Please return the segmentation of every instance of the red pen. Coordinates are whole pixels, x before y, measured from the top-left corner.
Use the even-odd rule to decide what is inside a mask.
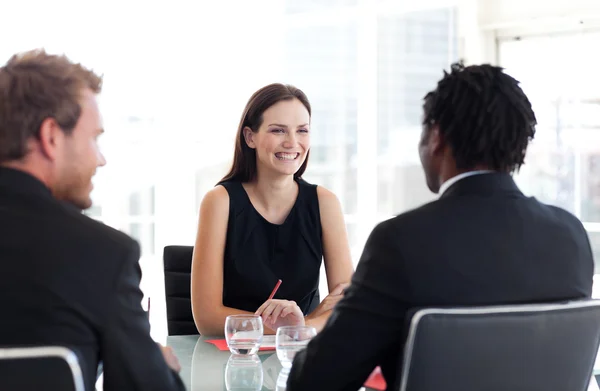
[[[280,286],[283,280],[279,279],[271,294],[270,295],[268,300],[274,299],[273,298]]]

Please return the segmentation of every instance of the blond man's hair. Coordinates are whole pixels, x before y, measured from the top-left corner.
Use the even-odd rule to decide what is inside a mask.
[[[87,89],[99,94],[102,87],[102,77],[78,63],[73,63],[65,55],[49,55],[42,48],[13,55],[4,66],[0,68],[0,163],[20,159],[28,153],[27,145],[30,138],[39,136],[39,130],[44,120],[52,117],[66,134],[71,134],[81,114],[80,100],[83,90]]]

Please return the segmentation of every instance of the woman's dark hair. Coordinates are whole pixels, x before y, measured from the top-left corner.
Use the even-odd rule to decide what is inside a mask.
[[[244,133],[244,128],[249,127],[253,132],[257,132],[262,124],[263,120],[263,114],[268,108],[281,101],[287,101],[295,99],[299,100],[306,108],[310,117],[311,113],[311,106],[304,92],[294,86],[275,83],[261,88],[252,95],[245,108],[240,121],[237,132],[234,155],[232,166],[227,175],[222,178],[219,184],[228,181],[232,181],[248,182],[254,180],[257,174],[256,157],[256,151],[248,146],[245,140]],[[309,154],[308,152],[306,158],[296,173],[294,174],[294,178],[301,178],[306,168],[308,161]]]
[[[440,133],[450,146],[458,169],[471,169],[478,165],[486,166],[493,170],[504,172],[512,172],[519,169],[524,162],[525,154],[529,143],[535,136],[536,118],[529,100],[520,87],[517,80],[503,72],[503,68],[486,64],[465,67],[461,62],[452,65],[450,73],[444,72],[444,76],[435,89],[424,97],[424,114],[423,125],[428,129],[433,125],[438,125]]]

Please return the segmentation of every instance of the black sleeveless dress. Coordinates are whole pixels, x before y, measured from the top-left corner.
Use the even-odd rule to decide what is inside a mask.
[[[234,308],[254,312],[266,301],[279,279],[283,281],[274,298],[292,300],[296,302],[305,315],[313,311],[320,303],[318,287],[323,251],[317,186],[298,179],[299,190],[297,198],[286,220],[280,225],[270,223],[256,211],[241,183],[233,181],[221,183],[228,192],[230,199],[229,216],[224,259],[223,305]]]

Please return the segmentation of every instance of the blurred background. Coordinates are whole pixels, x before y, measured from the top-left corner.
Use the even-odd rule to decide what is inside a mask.
[[[162,247],[172,244],[193,245],[195,237],[199,204],[204,194],[226,173],[232,158],[236,127],[247,99],[257,89],[271,82],[292,83],[305,91],[313,105],[311,158],[305,178],[335,192],[343,205],[355,265],[371,228],[378,222],[436,198],[427,190],[417,155],[422,99],[433,88],[451,63],[462,58],[467,64],[487,62],[502,65],[519,80],[532,102],[540,124],[525,165],[516,178],[524,191],[542,201],[560,206],[580,217],[588,231],[596,260],[600,262],[600,64],[600,2],[579,0],[421,0],[417,2],[373,0],[313,0],[125,1],[117,2],[52,0],[4,3],[0,28],[0,63],[4,63],[13,53],[39,47],[54,53],[63,53],[105,75],[101,103],[106,131],[100,143],[109,164],[95,176],[94,204],[87,214],[136,238],[142,246],[143,290],[152,300],[152,333],[157,340],[166,336],[162,258]],[[326,281],[322,279],[322,297],[326,291]]]

